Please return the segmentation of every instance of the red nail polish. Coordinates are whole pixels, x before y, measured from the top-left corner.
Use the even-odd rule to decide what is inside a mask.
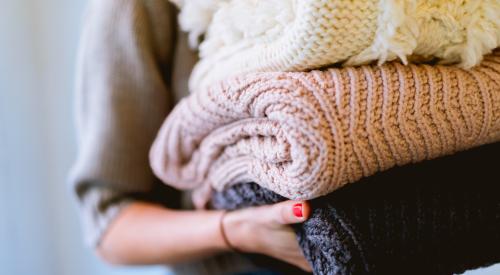
[[[293,206],[293,212],[296,217],[301,218],[303,217],[302,208],[302,204],[300,203],[298,203]]]

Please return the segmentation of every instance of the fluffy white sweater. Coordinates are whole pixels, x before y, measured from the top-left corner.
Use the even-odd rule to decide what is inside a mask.
[[[303,71],[342,62],[347,65],[358,65],[376,61],[381,63],[399,58],[406,64],[409,60],[420,60],[438,59],[443,63],[457,63],[466,69],[478,64],[484,55],[500,45],[500,0],[307,0],[171,0],[181,8],[180,23],[182,28],[189,32],[192,46],[197,46],[202,34],[204,38],[199,47],[201,60],[194,70],[190,85],[193,90],[235,74],[260,71]]]

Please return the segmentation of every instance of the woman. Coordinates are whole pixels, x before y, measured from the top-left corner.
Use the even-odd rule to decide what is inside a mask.
[[[153,176],[148,163],[148,150],[161,123],[174,103],[188,92],[186,83],[192,66],[196,60],[187,48],[185,38],[176,31],[175,12],[167,0],[91,0],[86,14],[80,48],[77,75],[77,121],[79,144],[79,154],[72,171],[71,182],[80,203],[88,241],[105,261],[115,264],[128,265],[171,264],[190,263],[177,269],[178,273],[197,274],[232,274],[256,270],[246,260],[233,254],[220,255],[233,249],[245,252],[262,254],[276,258],[306,270],[311,270],[299,248],[294,234],[288,225],[302,222],[308,218],[310,211],[308,203],[288,201],[274,205],[231,212],[175,210],[162,205],[174,206],[181,196],[174,191],[163,187]]]

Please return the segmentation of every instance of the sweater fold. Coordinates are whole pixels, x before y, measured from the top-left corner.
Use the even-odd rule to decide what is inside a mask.
[[[195,91],[217,81],[242,73],[281,71],[306,71],[340,63],[351,66],[377,62],[382,63],[398,59],[404,63],[428,61],[436,59],[445,64],[458,63],[466,69],[479,64],[484,56],[500,45],[500,2],[496,0],[451,0],[443,1],[409,0],[404,1],[388,0],[353,0],[349,1],[335,0],[269,0],[265,1],[245,0],[170,0],[178,5],[181,11],[179,21],[182,28],[190,33],[191,45],[195,45],[203,34],[203,40],[199,46],[200,60],[193,72],[190,83],[191,91]]]
[[[443,66],[415,65],[404,66],[395,62],[380,66],[368,66],[297,73],[261,73],[246,75],[224,81],[208,89],[200,90],[181,101],[165,121],[150,152],[150,160],[155,174],[166,183],[181,189],[198,189],[195,197],[199,206],[208,200],[212,189],[220,191],[237,183],[254,182],[285,197],[293,199],[312,199],[329,193],[347,184],[391,168],[443,156],[500,140],[500,50],[487,56],[481,65],[471,70]]]

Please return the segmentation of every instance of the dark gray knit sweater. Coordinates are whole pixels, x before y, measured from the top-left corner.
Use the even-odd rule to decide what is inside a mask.
[[[313,210],[311,218],[302,225],[296,227],[297,236],[304,253],[313,267],[315,274],[427,274],[451,274],[500,262],[500,179],[497,173],[500,166],[500,144],[493,144],[441,159],[393,169],[348,186],[328,196],[312,201]],[[252,183],[247,183],[235,186],[214,196],[213,203],[214,208],[233,209],[281,201],[285,199]]]

